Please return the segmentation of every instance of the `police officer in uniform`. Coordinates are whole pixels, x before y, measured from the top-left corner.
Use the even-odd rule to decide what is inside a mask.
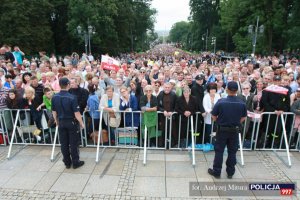
[[[84,161],[79,161],[79,153],[80,131],[80,127],[84,129],[84,126],[77,101],[76,97],[69,93],[68,91],[70,88],[70,81],[66,78],[62,78],[58,81],[61,88],[60,92],[53,96],[52,101],[52,109],[54,118],[57,125],[58,126],[59,136],[61,144],[61,149],[63,156],[63,161],[66,167],[66,168],[70,168],[72,164],[74,169],[75,169],[84,165]]]
[[[211,113],[214,121],[216,121],[218,129],[217,130],[215,146],[215,156],[213,165],[213,169],[209,168],[208,173],[216,178],[220,178],[223,160],[223,155],[226,145],[228,150],[228,155],[226,163],[227,169],[226,167],[227,177],[231,179],[235,172],[236,158],[236,153],[238,149],[239,137],[239,131],[240,125],[245,119],[247,115],[247,111],[245,103],[236,96],[238,89],[238,84],[234,81],[230,81],[232,82],[228,82],[227,91],[228,97],[220,100],[216,103]]]

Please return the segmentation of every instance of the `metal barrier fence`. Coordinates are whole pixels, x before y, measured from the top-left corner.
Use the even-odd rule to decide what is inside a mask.
[[[23,145],[23,149],[24,148],[29,145],[45,145],[49,146],[54,144],[56,145],[60,145],[59,138],[56,141],[55,134],[55,123],[48,124],[49,120],[51,117],[52,113],[47,111],[48,110],[43,110],[38,114],[38,118],[34,117],[30,110],[31,109],[5,109],[0,111],[1,121],[0,119],[1,130],[5,130],[1,134],[4,138],[8,138],[5,145],[9,145],[9,152],[7,157],[8,159],[12,157],[11,152],[13,145]],[[85,145],[84,144],[83,140],[85,135],[81,134],[81,146]],[[38,119],[40,122],[39,126],[39,130],[36,123]]]
[[[198,147],[206,143],[214,144],[214,138],[216,131],[215,123],[205,124],[202,119],[201,113],[197,113],[192,117],[186,117],[175,112],[170,117],[165,117],[162,112],[158,112],[154,115],[155,125],[145,129],[144,122],[144,114],[140,111],[120,111],[116,113],[117,117],[113,119],[105,112],[98,111],[101,115],[99,119],[92,119],[86,110],[83,115],[83,120],[85,124],[85,128],[81,133],[81,145],[89,147],[97,147],[97,154],[100,148],[115,147],[113,148],[165,149],[178,150],[185,149],[192,150],[194,164],[194,151],[199,150],[208,151],[213,149],[213,145],[208,145],[210,149]],[[295,117],[294,113],[283,113],[280,117],[273,113],[250,114],[241,126],[240,149],[247,150],[258,150],[287,151],[299,151],[299,135],[298,130],[294,129]],[[47,121],[49,118],[49,114],[45,109],[41,115],[42,127],[40,135],[35,133],[36,128],[36,124],[29,109],[15,110],[6,109],[0,111],[0,137],[3,138],[3,145],[10,145],[9,159],[12,146],[16,144],[27,146],[28,145],[53,145],[53,151],[56,144],[60,145],[57,129],[55,129],[55,125],[48,127]],[[147,133],[148,137],[144,137]]]
[[[92,119],[88,114],[89,111],[85,111],[83,115],[83,120],[85,124],[85,128],[84,133],[85,143],[87,147],[96,147],[98,143],[98,135],[99,137],[99,147],[111,147],[134,148],[141,148],[144,146],[143,141],[144,135],[144,131],[143,116],[141,111],[119,111],[114,113],[119,116],[115,120],[119,121],[117,126],[112,126],[111,119],[108,114],[104,115],[98,119]],[[159,127],[161,116],[164,114],[161,112],[157,112],[155,126],[152,126],[151,129],[153,135],[147,139],[147,147],[151,149],[167,149],[166,141],[167,135],[161,135],[163,134]],[[99,111],[96,111],[101,113],[102,115],[103,113]]]
[[[47,121],[49,117],[46,110],[43,111],[42,120],[42,129],[40,135],[40,140],[34,135],[34,131],[37,129],[29,109],[21,109],[17,110],[5,109],[0,112],[0,137],[3,145],[8,145],[10,140],[15,144],[28,144],[49,145],[53,144],[55,130],[55,126],[48,127]],[[247,117],[245,121],[242,125],[242,132],[243,150],[285,150],[284,139],[281,128],[280,117],[276,117],[275,113],[261,113],[259,117]],[[155,136],[147,140],[147,146],[151,149],[171,149],[175,150],[182,149],[190,149],[191,139],[190,135],[191,129],[191,120],[175,112],[169,117],[165,117],[162,112],[157,112],[157,120],[155,128]],[[102,127],[108,131],[108,140],[106,143],[101,137],[100,146],[111,147],[136,148],[143,148],[143,143],[142,139],[143,137],[142,116],[141,111],[119,111],[121,118],[120,126],[111,128],[110,123],[106,123],[102,120]],[[216,128],[214,123],[208,125],[203,123],[201,113],[197,112],[194,116],[194,126],[195,144],[203,144],[207,143],[214,144],[214,137],[216,132]],[[86,128],[82,130],[81,139],[81,146],[96,147],[97,143],[95,139],[96,134],[91,134],[99,131],[100,119],[97,126],[95,124],[96,120],[90,118],[86,110],[83,115],[83,119]],[[299,151],[299,133],[293,127],[296,116],[292,113],[284,113],[283,115],[288,137],[289,150],[294,151]],[[13,124],[17,120],[16,129],[17,133],[12,140],[12,136]],[[19,117],[16,118],[17,111],[20,111]],[[131,118],[129,126],[128,124],[128,118]],[[112,140],[114,136],[117,136],[115,141]],[[122,140],[120,144],[119,141],[120,136]],[[277,130],[278,135],[274,134]],[[106,115],[108,121],[108,115]],[[59,138],[57,144],[59,144]]]

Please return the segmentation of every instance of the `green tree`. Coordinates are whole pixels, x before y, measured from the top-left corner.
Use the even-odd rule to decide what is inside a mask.
[[[53,6],[50,14],[51,22],[51,28],[53,33],[54,49],[53,51],[57,54],[64,54],[67,52],[71,52],[71,51],[77,43],[72,42],[72,37],[70,37],[70,34],[67,29],[69,6],[69,1],[61,0],[50,0],[50,2]]]
[[[174,24],[171,29],[169,35],[169,39],[170,37],[171,42],[177,43],[181,43],[185,49],[186,48],[187,48],[189,44],[189,40],[191,35],[190,34],[190,25],[189,23],[185,21],[181,21]]]
[[[21,1],[15,0],[2,0],[0,7],[0,16],[1,20],[0,27],[0,44],[19,45],[22,50],[27,54],[32,54],[42,50],[48,51],[53,49],[53,45],[52,34],[50,23],[50,11],[52,7],[48,0],[25,0]]]
[[[260,18],[259,25],[263,24],[265,28],[263,36],[258,39],[257,48],[258,52],[262,52],[266,51],[270,52],[273,50],[278,50],[286,48],[287,40],[287,31],[288,17],[290,12],[292,0],[281,1],[283,0],[228,0],[226,1],[222,1],[220,6],[221,8],[220,14],[221,16],[221,23],[222,27],[228,34],[232,35],[233,40],[237,51],[244,52],[250,52],[252,47],[251,46],[251,38],[248,33],[248,26],[251,24],[256,26],[256,20],[258,16]]]
[[[300,1],[296,0],[294,0],[293,3],[290,16],[288,19],[288,25],[289,29],[287,30],[288,40],[288,46],[291,50],[295,50],[299,49],[300,45],[300,6]]]

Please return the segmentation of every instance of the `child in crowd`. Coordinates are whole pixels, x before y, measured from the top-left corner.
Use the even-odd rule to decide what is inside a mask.
[[[54,124],[54,118],[52,114],[52,107],[51,100],[53,96],[54,93],[53,92],[51,88],[48,87],[44,88],[43,93],[44,93],[43,98],[43,103],[36,109],[41,110],[42,107],[45,106],[47,110],[48,122],[48,126],[49,128],[53,126]]]

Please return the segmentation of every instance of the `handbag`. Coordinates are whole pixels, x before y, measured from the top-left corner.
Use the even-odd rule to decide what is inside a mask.
[[[120,120],[117,120],[117,118],[109,118],[109,126],[114,128],[119,127],[120,123]]]
[[[113,112],[110,112],[109,115],[109,126],[114,128],[119,127],[120,123],[120,120],[118,120]]]
[[[108,134],[107,130],[104,129],[100,132],[102,132],[102,137],[100,137],[100,142],[101,144],[106,143],[110,140],[108,138]],[[96,145],[98,142],[98,131],[95,131],[91,133],[90,137]]]

